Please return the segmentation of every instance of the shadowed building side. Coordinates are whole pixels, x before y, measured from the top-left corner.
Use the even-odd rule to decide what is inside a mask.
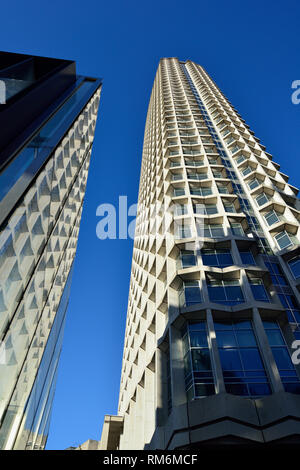
[[[5,103],[0,105],[0,121],[7,131],[0,136],[0,342],[0,448],[5,450],[16,449],[42,449],[46,446],[67,308],[80,222],[102,84],[101,80],[77,75],[74,61],[70,61],[0,52],[0,80],[5,90]]]

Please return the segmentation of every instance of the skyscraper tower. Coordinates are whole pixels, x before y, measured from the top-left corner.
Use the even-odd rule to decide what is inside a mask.
[[[0,52],[0,122],[2,131],[0,137],[0,377],[0,449],[43,449],[47,439],[58,364],[60,354],[74,259],[100,96],[101,80],[77,75],[74,61],[70,61]]]
[[[299,191],[288,183],[288,178],[280,168],[202,67],[190,61],[182,62],[174,57],[160,60],[151,96],[146,122],[134,245],[121,379],[118,417],[106,416],[100,445],[101,449],[179,449],[210,444],[269,443],[300,441],[300,397],[299,366],[292,361],[293,342],[299,338],[300,310],[300,259],[299,236],[300,204],[296,196]]]

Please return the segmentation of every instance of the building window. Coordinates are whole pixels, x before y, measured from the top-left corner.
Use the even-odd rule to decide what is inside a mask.
[[[208,178],[206,173],[192,173],[188,171],[187,174],[188,181],[189,180],[203,180]]]
[[[212,302],[218,303],[226,305],[235,305],[244,302],[244,298],[240,283],[237,279],[230,280],[209,279],[207,282],[208,292],[211,303]]]
[[[270,273],[271,279],[280,300],[282,304],[285,308],[289,322],[294,323],[300,323],[300,309],[296,299],[285,277],[279,264],[274,262],[265,261],[265,264]]]
[[[253,171],[253,169],[249,166],[247,166],[247,167],[241,170],[241,172],[243,175],[245,177]]]
[[[211,395],[215,393],[215,389],[211,361],[210,353],[208,345],[208,335],[205,321],[200,321],[196,323],[190,323],[183,329],[183,347],[184,361],[185,383],[188,399],[191,400],[195,398],[199,398]]]
[[[182,250],[180,253],[181,267],[184,268],[192,267],[197,265],[197,259],[194,252],[192,251]]]
[[[218,210],[216,205],[214,204],[194,204],[193,206],[194,212],[195,214],[206,215],[210,215],[218,213]]]
[[[177,239],[191,238],[192,236],[191,228],[189,225],[185,224],[181,225],[177,225]]]
[[[184,281],[183,289],[180,293],[180,298],[179,300],[180,306],[189,306],[203,302],[202,301],[202,297],[200,288],[199,283],[199,281]]]
[[[275,361],[283,384],[285,391],[291,393],[300,394],[300,382],[297,373],[293,364],[286,344],[280,328],[276,321],[264,321],[264,326]]]
[[[264,217],[266,221],[269,226],[274,225],[274,224],[279,222],[280,220],[280,219],[276,212],[272,210],[264,215]]]
[[[236,211],[235,207],[233,203],[230,203],[226,201],[223,201],[223,204],[226,212],[235,213],[236,213]]]
[[[262,193],[258,195],[255,200],[256,200],[256,202],[259,207],[265,204],[269,201],[269,197],[264,193]]]
[[[300,325],[300,311],[299,306],[296,299],[294,295],[286,293],[278,293],[278,297],[279,297],[282,304],[285,307],[289,322],[294,323],[299,323]]]
[[[207,224],[197,223],[197,232],[199,236],[199,237],[210,238],[220,238],[224,237],[224,230],[222,224]]]
[[[243,265],[254,265],[256,264],[252,253],[249,249],[249,251],[240,251],[240,255],[242,262]]]
[[[278,263],[267,261],[265,261],[265,264],[270,273],[272,282],[274,286],[278,285],[283,286],[287,286],[288,284],[280,266]]]
[[[174,174],[176,173],[172,173],[171,176],[171,181],[175,181],[182,180],[183,178],[182,174],[178,173]]]
[[[248,279],[249,281],[253,296],[254,296],[255,300],[259,301],[270,302],[270,300],[265,288],[263,281],[259,278],[251,278],[253,279]]]
[[[248,182],[248,186],[250,190],[252,190],[259,186],[261,183],[255,178],[253,179],[252,180]]]
[[[234,147],[230,149],[231,153],[233,154],[240,150],[240,147],[236,145]]]
[[[296,279],[300,278],[300,256],[297,256],[288,262],[289,267],[295,279]]]
[[[202,249],[201,251],[202,261],[204,265],[214,267],[224,268],[230,266],[234,265],[230,250],[226,249]]]
[[[266,372],[263,364],[251,321],[245,320],[238,321],[214,321],[217,341],[224,378],[226,392],[236,395],[247,396],[253,398],[270,394],[271,390]]]
[[[239,155],[235,160],[237,165],[238,165],[247,159],[246,158],[243,154]]]
[[[174,196],[177,197],[175,196],[180,196],[185,195],[185,191],[184,188],[174,188]]]
[[[228,188],[228,185],[220,184],[217,183],[218,190],[220,194],[229,194],[230,192]]]
[[[191,195],[200,196],[204,197],[212,194],[212,191],[210,187],[197,187],[199,188],[193,187],[191,185],[190,190]]]
[[[284,249],[294,244],[292,240],[295,237],[293,237],[285,231],[282,231],[275,236],[276,241],[280,249]]]
[[[185,204],[175,204],[175,214],[178,216],[184,215],[188,213],[187,205]]]
[[[236,236],[245,236],[245,233],[243,228],[241,224],[239,223],[230,223],[232,234]]]
[[[221,171],[216,170],[212,170],[213,174],[213,177],[216,178],[224,178],[224,177]]]

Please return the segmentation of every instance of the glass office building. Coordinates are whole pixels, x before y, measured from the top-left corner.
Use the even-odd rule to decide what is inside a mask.
[[[2,131],[0,138],[0,212],[1,231],[0,236],[0,449],[43,449],[46,443],[62,341],[76,247],[101,90],[101,80],[77,75],[75,63],[71,61],[0,52],[0,82],[1,86],[0,123]]]
[[[106,449],[179,449],[202,445],[300,442],[300,398],[299,365],[292,361],[294,340],[300,339],[300,230],[300,203],[297,197],[298,190],[288,182],[288,178],[202,67],[190,61],[182,62],[174,57],[160,60],[151,96],[146,121],[124,347],[118,416],[106,416],[99,448]]]

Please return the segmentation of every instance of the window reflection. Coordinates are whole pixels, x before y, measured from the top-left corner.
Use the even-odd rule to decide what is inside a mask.
[[[232,394],[252,397],[256,397],[270,394],[271,391],[269,383],[260,354],[252,326],[251,322],[247,320],[239,321],[214,321],[215,328],[226,391]]]

